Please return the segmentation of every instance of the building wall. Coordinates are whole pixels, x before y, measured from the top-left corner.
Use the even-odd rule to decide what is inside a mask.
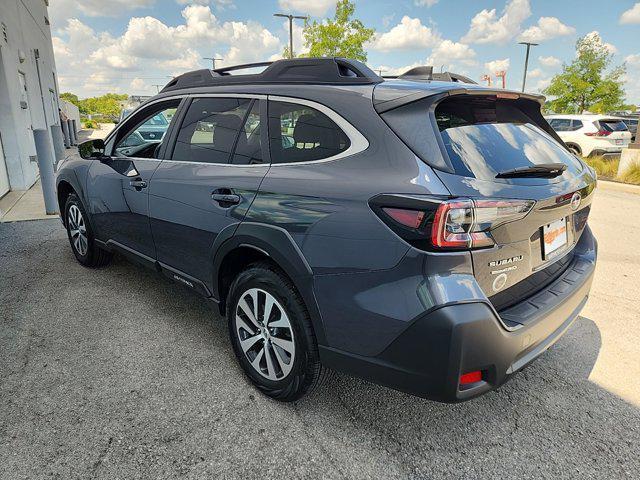
[[[33,137],[33,129],[45,129],[50,131],[50,125],[59,124],[57,77],[53,52],[46,0],[0,0],[0,133],[3,143],[6,167],[12,191],[27,189],[34,184],[38,176],[37,159]]]
[[[75,120],[77,128],[80,129],[81,127],[80,120],[80,116],[78,107],[72,103],[65,100],[59,99],[59,104],[62,111],[66,115],[68,119]]]

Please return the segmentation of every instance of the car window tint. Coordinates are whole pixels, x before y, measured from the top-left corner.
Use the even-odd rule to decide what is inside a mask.
[[[187,111],[179,130],[172,158],[174,160],[209,163],[227,163],[239,132],[242,127],[245,115],[252,99],[238,98],[196,98],[192,102]]]
[[[294,103],[269,101],[269,128],[271,159],[272,163],[285,163],[313,161],[332,157],[348,149],[350,145],[349,137],[327,116],[314,108]]]
[[[551,125],[554,129],[556,131],[571,131],[571,120],[569,119],[553,119]]]
[[[119,135],[119,139],[115,147],[115,154],[119,156],[135,157],[140,158],[158,158],[161,144],[169,127],[172,118],[176,111],[179,104],[180,100],[164,102],[155,106],[151,106],[135,115],[124,124],[121,130],[123,133]],[[127,128],[130,122],[133,128]]]
[[[573,131],[579,130],[579,129],[583,127],[583,125],[582,121],[578,120],[572,120],[571,129]]]
[[[238,138],[233,158],[232,163],[237,164],[259,164],[263,162],[262,153],[260,116],[260,100],[255,100],[251,109],[247,116]]]
[[[600,120],[599,123],[602,129],[606,131],[613,132],[623,131],[627,131],[628,129],[626,125],[623,121],[619,120],[615,120]]]
[[[481,96],[466,98],[461,96],[448,98],[439,103],[434,112],[446,151],[456,174],[494,182],[498,173],[515,168],[525,168],[541,164],[554,163],[563,163],[567,165],[567,170],[577,175],[582,168],[579,161],[528,117],[518,102]],[[570,125],[571,119],[557,119]]]

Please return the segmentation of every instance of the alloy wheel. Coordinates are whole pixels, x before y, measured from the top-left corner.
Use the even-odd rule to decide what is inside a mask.
[[[275,297],[264,290],[256,288],[251,288],[242,294],[237,305],[235,315],[235,331],[239,341],[241,349],[254,370],[267,379],[277,381],[284,379],[290,372],[293,366],[295,357],[295,346],[293,330],[289,319],[285,310]]]
[[[88,241],[85,222],[82,214],[77,205],[70,205],[68,212],[68,227],[74,249],[82,256],[86,256],[88,249]]]

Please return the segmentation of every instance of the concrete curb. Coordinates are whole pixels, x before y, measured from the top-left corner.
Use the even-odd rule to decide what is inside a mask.
[[[598,180],[598,188],[610,191],[614,191],[635,194],[640,195],[640,185],[635,185],[609,181],[603,180]]]

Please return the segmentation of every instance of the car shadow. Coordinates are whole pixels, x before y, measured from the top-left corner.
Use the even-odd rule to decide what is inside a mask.
[[[233,402],[268,413],[302,431],[343,476],[356,478],[370,476],[429,478],[603,477],[622,478],[638,468],[638,439],[640,435],[640,410],[590,381],[589,376],[597,360],[603,340],[597,325],[591,318],[579,317],[570,329],[552,348],[498,389],[476,399],[461,404],[441,404],[409,395],[342,374],[336,374],[310,395],[292,404],[282,404],[259,394],[242,374],[229,343],[226,323],[214,306],[185,287],[117,257],[112,267],[101,271],[96,284],[106,279],[121,292],[135,291],[135,301],[144,305],[159,331],[170,331],[183,344],[192,345],[205,373],[191,379],[187,376],[181,388],[196,392],[210,374],[213,384],[210,388],[219,393],[225,390],[233,391]]]

